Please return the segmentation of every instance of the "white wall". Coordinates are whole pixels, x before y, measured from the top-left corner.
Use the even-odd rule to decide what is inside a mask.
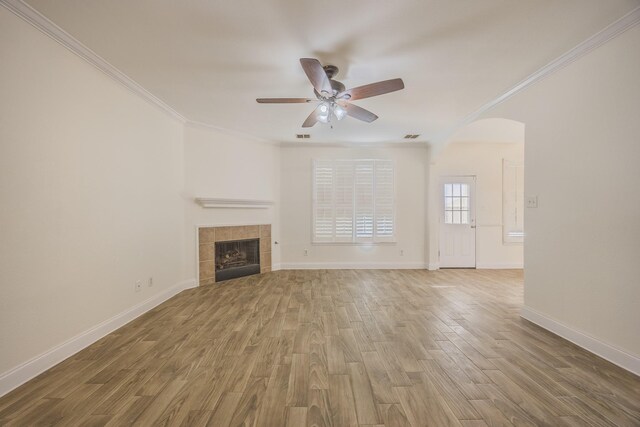
[[[127,90],[4,8],[0,8],[0,218],[0,374],[34,357],[155,295],[159,295],[182,281],[183,234],[182,177],[182,125]],[[141,291],[134,293],[134,282],[139,279],[146,282]],[[147,287],[146,281],[152,275],[154,287]]]
[[[0,7],[0,225],[0,374],[128,309],[195,277],[195,225],[273,223],[273,240],[282,244],[273,248],[273,263],[294,267],[367,266],[420,268],[434,253],[433,241],[428,239],[425,218],[432,224],[434,218],[426,209],[428,185],[439,173],[425,148],[278,147],[213,130],[182,126],[7,11]],[[638,358],[640,351],[638,335],[640,290],[637,259],[640,254],[640,167],[639,55],[632,54],[640,43],[640,28],[635,28],[502,105],[494,114],[527,123],[526,192],[539,195],[540,208],[527,212],[525,305],[532,311]],[[311,159],[359,157],[396,159],[398,244],[373,246],[311,245]],[[275,206],[266,210],[203,210],[192,201],[195,196],[275,200]],[[154,277],[154,286],[133,292],[134,281]]]
[[[256,141],[216,130],[201,127],[185,126],[184,161],[185,189],[183,195],[185,199],[185,243],[186,263],[185,277],[195,278],[197,258],[196,253],[196,226],[263,224],[272,224],[272,266],[277,269],[280,262],[279,246],[273,243],[278,240],[280,231],[279,216],[280,164],[279,147],[262,141]],[[273,206],[266,209],[206,209],[195,203],[194,197],[203,197],[260,200],[269,200],[274,202]]]
[[[453,142],[447,145],[432,165],[435,185],[431,187],[435,195],[430,206],[430,214],[435,220],[436,227],[442,203],[438,198],[440,192],[438,186],[438,177],[461,175],[476,175],[476,268],[523,268],[523,244],[503,243],[502,232],[503,202],[502,195],[503,187],[502,183],[503,159],[520,162],[524,161],[524,143]],[[430,239],[438,240],[438,229],[436,228],[430,234]],[[432,263],[438,262],[436,257]]]
[[[281,147],[281,254],[283,268],[354,268],[358,267],[373,268],[424,268],[426,258],[425,247],[425,232],[426,174],[428,163],[428,152],[426,148],[393,147],[378,148],[291,146]],[[363,158],[367,159],[380,158],[395,160],[397,244],[358,245],[336,244],[311,244],[312,207],[312,159],[347,159],[349,158]],[[308,256],[304,256],[304,249],[308,249]],[[400,250],[404,250],[404,255],[400,256]]]
[[[640,222],[640,54],[640,26],[636,26],[508,101],[492,113],[526,122],[525,171],[525,194],[538,196],[538,208],[525,210],[525,314],[553,329],[567,334],[605,355],[640,371]]]

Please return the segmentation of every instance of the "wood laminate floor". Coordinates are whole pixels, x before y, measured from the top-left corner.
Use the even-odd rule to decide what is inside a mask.
[[[75,425],[296,426],[560,426],[640,426],[640,379],[625,371],[520,318],[523,286],[522,271],[448,270],[433,272],[421,270],[279,271],[185,291],[0,399],[0,424],[24,426],[47,425]]]

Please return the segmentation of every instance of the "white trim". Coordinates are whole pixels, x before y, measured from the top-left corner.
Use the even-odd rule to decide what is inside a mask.
[[[270,207],[274,204],[273,201],[265,200],[228,199],[217,198],[195,198],[196,203],[197,203],[204,208],[234,208],[257,209],[266,209]]]
[[[371,242],[363,241],[334,242],[327,242],[329,241],[324,242],[320,241],[321,242],[311,242],[311,246],[393,246],[398,244],[397,239],[392,241],[375,241]]]
[[[223,227],[227,227],[248,226],[252,226],[259,225],[257,226],[266,225],[271,225],[273,224],[265,223],[252,224],[242,223],[207,223],[203,224],[196,224],[195,226],[197,232],[197,229],[202,228]]]
[[[273,271],[271,272],[281,270],[281,264],[279,263],[273,264],[272,262],[272,267],[271,271]],[[272,253],[273,255],[273,250]]]
[[[438,262],[433,262],[435,263],[427,263],[426,265],[426,269],[430,271],[440,270],[440,266]]]
[[[640,6],[639,6],[620,18],[541,68],[502,94],[483,105],[478,109],[465,117],[460,121],[443,133],[434,138],[434,142],[445,142],[459,129],[469,124],[477,119],[482,115],[513,96],[575,61],[629,29],[640,23]]]
[[[585,333],[572,328],[558,321],[553,319],[530,307],[524,306],[521,311],[521,317],[544,328],[557,335],[568,340],[590,352],[607,360],[612,363],[637,375],[640,375],[640,357],[633,355],[589,335]]]
[[[199,229],[202,227],[208,227],[206,226],[195,225],[195,235],[196,233],[195,240],[195,268],[196,286],[200,286],[200,277],[199,262],[200,264],[199,255],[200,248],[199,235]]]
[[[486,263],[476,262],[476,269],[523,269],[524,267],[523,262],[511,263]]]
[[[199,128],[207,130],[211,130],[231,136],[241,138],[246,141],[257,143],[265,143],[270,144],[275,146],[279,146],[281,142],[277,141],[263,138],[240,131],[222,127],[207,123],[187,119],[184,125],[193,128]]]
[[[317,146],[370,147],[391,146],[396,147],[403,146],[412,147],[445,141],[460,128],[470,123],[502,102],[579,58],[636,25],[640,22],[640,6],[636,8],[556,59],[538,70],[507,91],[485,104],[474,112],[468,115],[449,129],[430,141],[367,143],[343,143],[323,142],[307,144],[299,144],[294,141],[288,142],[281,142],[257,137],[240,132],[207,123],[190,120],[150,92],[57,25],[22,0],[0,0],[0,4],[92,65],[130,90],[184,124],[224,131],[258,141],[265,141],[283,146],[298,147]]]
[[[318,147],[327,148],[325,147],[334,148],[355,148],[353,147],[362,148],[426,148],[428,142],[415,141],[411,142],[394,142],[390,141],[384,142],[315,142],[308,140],[301,141],[300,139],[295,141],[284,141],[277,144],[281,147],[290,148],[320,148]]]
[[[181,292],[196,286],[196,279],[191,279],[179,283],[164,291],[110,318],[41,354],[5,372],[0,375],[0,396],[2,396],[50,368],[92,344],[98,340]]]
[[[422,262],[406,262],[402,263],[386,262],[329,262],[303,263],[294,262],[290,263],[280,263],[280,270],[319,269],[426,269],[426,264]]]
[[[60,44],[104,73],[108,76],[145,100],[159,108],[172,117],[184,124],[187,119],[159,98],[154,95],[121,71],[75,38],[39,12],[21,0],[0,0],[0,4]]]

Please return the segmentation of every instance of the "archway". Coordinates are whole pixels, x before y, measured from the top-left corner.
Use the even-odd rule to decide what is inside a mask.
[[[496,117],[477,120],[456,131],[449,139],[445,145],[431,160],[429,175],[428,220],[429,254],[428,269],[445,267],[494,268],[523,268],[524,206],[524,152],[525,124],[514,120]],[[444,178],[450,183],[468,182],[469,189],[474,188],[473,199],[459,199],[453,194],[445,194]],[[464,262],[456,252],[456,245],[464,252]],[[461,208],[462,214],[456,213]]]

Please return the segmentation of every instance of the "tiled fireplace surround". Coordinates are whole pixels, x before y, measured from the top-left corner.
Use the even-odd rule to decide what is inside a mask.
[[[261,273],[270,272],[272,264],[271,257],[271,224],[263,224],[261,225],[227,226],[217,227],[199,227],[198,231],[199,251],[198,255],[199,265],[199,285],[208,285],[215,282],[215,242],[260,238],[260,261]]]

